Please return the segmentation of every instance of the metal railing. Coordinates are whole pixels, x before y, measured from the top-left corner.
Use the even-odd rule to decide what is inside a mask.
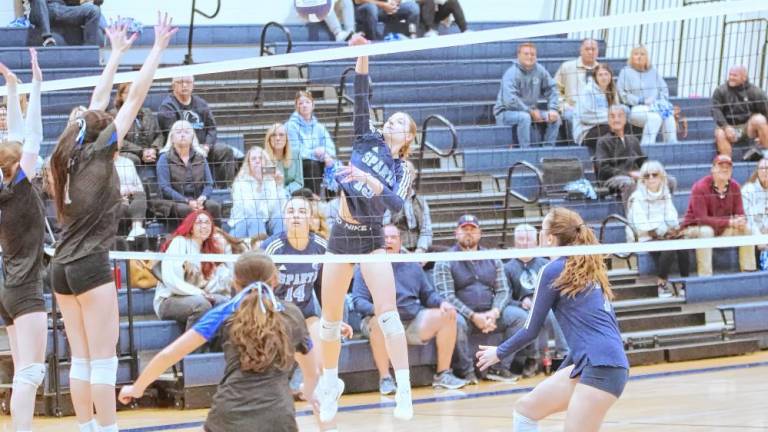
[[[604,219],[601,224],[599,234],[599,240],[601,244],[604,241],[607,224],[612,221],[617,221],[630,228],[634,238],[634,241],[637,242],[639,238],[637,231],[633,225],[624,217],[618,214],[611,214]],[[612,254],[614,257],[625,260],[627,263],[628,268],[632,269],[631,261],[631,257],[635,255],[633,251],[626,253],[618,253]]]
[[[261,32],[260,39],[260,49],[259,56],[276,54],[268,50],[266,46],[266,40],[267,32],[270,27],[274,27],[282,31],[286,37],[287,41],[286,54],[291,52],[293,44],[291,34],[288,28],[277,22],[271,21],[264,25]],[[256,95],[253,103],[254,107],[259,107],[261,104],[261,95],[263,87],[263,69],[259,67],[257,74],[257,84]]]
[[[184,60],[184,64],[188,65],[193,64],[192,52],[193,38],[195,15],[199,14],[209,19],[212,19],[216,17],[220,11],[221,7],[221,0],[216,0],[217,4],[216,9],[213,14],[208,14],[196,8],[196,0],[192,0],[192,7],[189,30],[188,33],[188,50]]]
[[[724,65],[724,59],[729,58],[739,57],[738,60],[732,60],[730,64],[744,64],[747,68],[750,76],[757,77],[752,83],[762,88],[768,87],[768,76],[766,76],[766,59],[768,55],[768,19],[764,18],[757,18],[753,19],[749,19],[729,21],[724,21],[722,29],[722,37],[720,49],[720,54],[718,70],[718,83],[722,82],[724,73],[728,76],[723,66],[728,67],[731,65]],[[733,55],[727,49],[728,36],[732,34],[727,31],[733,26],[750,26],[752,30],[745,30],[743,34],[752,34],[763,35],[762,40],[757,38],[744,40],[738,42],[738,47]],[[739,34],[738,30],[731,33]],[[753,58],[757,55],[757,61]]]
[[[519,161],[509,167],[506,178],[503,213],[502,235],[499,247],[504,248],[506,245],[509,217],[508,216],[511,196],[527,204],[538,204],[543,194],[543,177],[541,171],[532,164],[526,161]],[[517,191],[512,189],[513,178],[514,172],[519,168],[527,169],[535,174],[538,184],[536,196],[531,197],[527,197]]]
[[[416,177],[414,185],[414,190],[417,191],[419,190],[425,145],[437,155],[442,158],[453,156],[458,146],[458,136],[454,126],[451,122],[444,117],[438,114],[432,114],[425,118],[422,124],[422,132],[419,149],[419,154],[416,165]],[[451,134],[451,145],[448,151],[446,153],[426,140],[429,124],[433,119],[447,126],[450,134]]]
[[[342,105],[345,99],[350,103],[354,103],[354,100],[345,95],[346,89],[346,82],[347,76],[355,71],[355,67],[347,67],[342,73],[340,77],[339,86],[337,89],[337,102],[335,122],[333,135],[334,141],[338,146],[338,136],[340,125],[340,120],[342,112]]]

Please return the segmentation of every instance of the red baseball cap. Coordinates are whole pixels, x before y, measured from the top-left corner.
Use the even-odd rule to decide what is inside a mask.
[[[731,157],[721,154],[716,156],[713,160],[712,164],[714,165],[723,164],[727,164],[732,166],[733,164]]]

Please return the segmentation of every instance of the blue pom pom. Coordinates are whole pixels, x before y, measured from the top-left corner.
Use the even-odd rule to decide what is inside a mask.
[[[295,7],[297,12],[300,17],[310,22],[322,22],[331,10],[332,6],[332,0],[295,0]]]

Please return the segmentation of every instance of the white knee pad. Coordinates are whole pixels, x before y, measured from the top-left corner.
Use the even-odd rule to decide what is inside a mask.
[[[341,321],[327,321],[323,318],[321,318],[320,323],[319,336],[321,340],[330,342],[337,341],[341,340]]]
[[[116,376],[118,365],[118,360],[116,356],[110,358],[91,360],[90,364],[91,368],[90,379],[90,384],[101,384],[115,386],[116,382]]]
[[[32,363],[14,372],[13,381],[14,386],[20,383],[30,384],[36,388],[44,381],[46,371],[44,363]]]
[[[399,334],[404,334],[405,330],[397,311],[394,310],[383,313],[377,317],[380,327],[384,336],[387,337]]]
[[[74,379],[86,382],[90,382],[90,378],[91,370],[90,363],[89,359],[85,358],[81,358],[71,357],[71,365],[69,375],[70,380]]]

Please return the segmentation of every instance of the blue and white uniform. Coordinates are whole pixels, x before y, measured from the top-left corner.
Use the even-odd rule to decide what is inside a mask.
[[[541,271],[532,306],[524,328],[497,347],[497,355],[500,359],[511,355],[524,347],[537,337],[547,317],[549,311],[553,309],[571,352],[560,367],[575,366],[570,374],[571,378],[580,377],[580,382],[609,392],[619,397],[628,377],[629,364],[624,349],[617,320],[610,301],[603,293],[602,289],[596,284],[572,297],[567,295],[563,296],[553,285],[565,268],[566,258],[560,257],[547,264]]]
[[[328,251],[332,253],[367,254],[384,246],[381,234],[381,228],[384,214],[387,209],[394,213],[402,208],[410,188],[411,177],[402,160],[393,158],[381,132],[372,130],[370,123],[369,78],[367,74],[356,74],[354,84],[355,101],[354,122],[355,139],[350,164],[373,176],[384,186],[382,191],[378,196],[363,182],[355,181],[341,184],[342,177],[337,174],[336,179],[344,193],[347,205],[352,217],[360,224],[352,224],[339,219],[334,223],[330,236]]]
[[[294,303],[302,312],[305,319],[313,316],[320,317],[320,308],[313,289],[322,271],[322,263],[284,263],[276,265],[279,271],[279,284],[275,291],[275,295],[287,302]],[[310,233],[309,242],[304,250],[299,250],[292,247],[288,240],[286,231],[274,235],[261,243],[266,255],[324,255],[328,246],[326,240],[314,233]]]

